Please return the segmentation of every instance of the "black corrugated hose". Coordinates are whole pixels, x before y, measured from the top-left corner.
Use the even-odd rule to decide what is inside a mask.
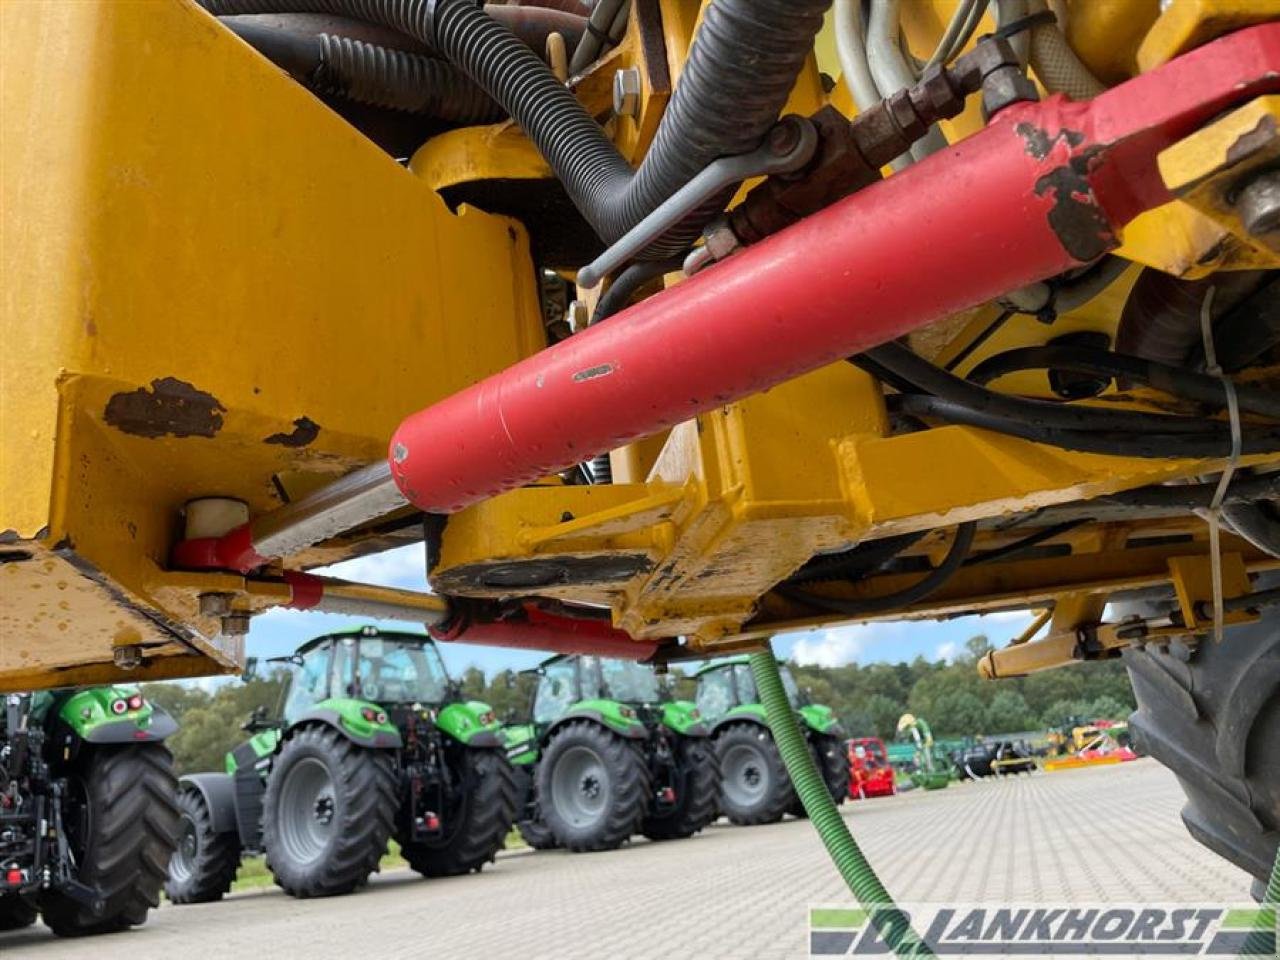
[[[757,147],[780,114],[832,0],[716,0],[707,9],[674,94],[651,147],[638,170],[633,171],[596,122],[536,54],[469,0],[198,0],[214,14],[262,12],[321,12],[339,14],[387,25],[433,47],[473,79],[512,116],[543,154],[576,206],[605,242],[614,242],[716,158],[748,152]],[[644,259],[660,259],[678,254],[696,238],[706,220],[724,207],[719,197],[646,251]]]

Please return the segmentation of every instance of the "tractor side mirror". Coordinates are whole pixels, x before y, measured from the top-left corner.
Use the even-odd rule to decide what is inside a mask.
[[[255,708],[240,729],[250,733],[256,733],[267,729],[271,729],[281,726],[280,722],[270,717],[266,707],[260,705]]]

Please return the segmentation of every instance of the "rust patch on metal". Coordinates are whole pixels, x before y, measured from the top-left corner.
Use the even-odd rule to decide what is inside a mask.
[[[580,371],[574,374],[572,379],[576,382],[584,382],[602,377],[607,376],[614,372],[615,368],[613,364],[609,363],[604,363]]]
[[[295,429],[289,433],[277,433],[264,438],[264,443],[279,445],[291,448],[304,448],[315,440],[320,430],[320,426],[306,416],[302,416],[293,421]]]
[[[1070,147],[1078,146],[1084,139],[1083,132],[1065,129],[1051,136],[1048,131],[1027,122],[1015,125],[1015,131],[1024,141],[1027,154],[1037,159],[1043,160],[1048,157],[1056,143],[1064,142]]]
[[[1260,150],[1265,148],[1277,137],[1277,127],[1276,118],[1271,115],[1264,115],[1258,122],[1252,130],[1238,137],[1226,152],[1226,163],[1231,165],[1250,157]]]
[[[199,390],[190,384],[172,377],[152,380],[150,389],[143,387],[134,391],[117,393],[109,399],[104,412],[104,421],[127,434],[149,438],[157,438],[168,435],[181,438],[196,436],[210,438],[215,436],[222,427],[226,408],[212,395]]]
[[[1100,257],[1117,244],[1117,239],[1111,225],[1097,202],[1087,176],[1093,158],[1090,154],[1073,158],[1065,165],[1056,168],[1038,179],[1035,185],[1035,193],[1040,196],[1050,195],[1054,202],[1048,216],[1049,225],[1067,252],[1078,261],[1090,262]]]

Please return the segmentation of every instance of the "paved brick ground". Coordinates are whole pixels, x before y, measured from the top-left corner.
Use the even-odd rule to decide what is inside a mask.
[[[843,901],[842,887],[809,824],[789,821],[754,829],[717,825],[691,840],[658,845],[643,842],[603,855],[513,852],[478,876],[426,882],[403,870],[376,879],[367,890],[347,898],[298,902],[273,889],[239,895],[219,904],[161,909],[136,931],[89,941],[57,941],[42,927],[0,937],[0,958],[191,960],[386,958],[605,960],[672,956],[732,960],[805,956],[807,905]],[[1246,875],[1192,842],[1179,821],[1182,798],[1173,776],[1150,760],[1120,766],[960,785],[938,793],[917,792],[843,807],[854,832],[896,898],[918,901],[1147,901],[1246,900],[1250,883]]]

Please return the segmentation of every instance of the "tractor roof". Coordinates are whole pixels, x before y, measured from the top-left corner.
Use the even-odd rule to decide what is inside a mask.
[[[294,651],[295,655],[300,655],[329,640],[348,637],[373,637],[409,640],[434,644],[433,640],[425,632],[405,631],[396,630],[392,631],[381,630],[372,626],[364,626],[342,630],[332,631],[313,638],[303,643]]]
[[[715,661],[704,666],[695,672],[692,676],[697,677],[709,672],[727,667],[738,665],[745,665],[749,663],[749,656],[746,654],[742,654]]]

